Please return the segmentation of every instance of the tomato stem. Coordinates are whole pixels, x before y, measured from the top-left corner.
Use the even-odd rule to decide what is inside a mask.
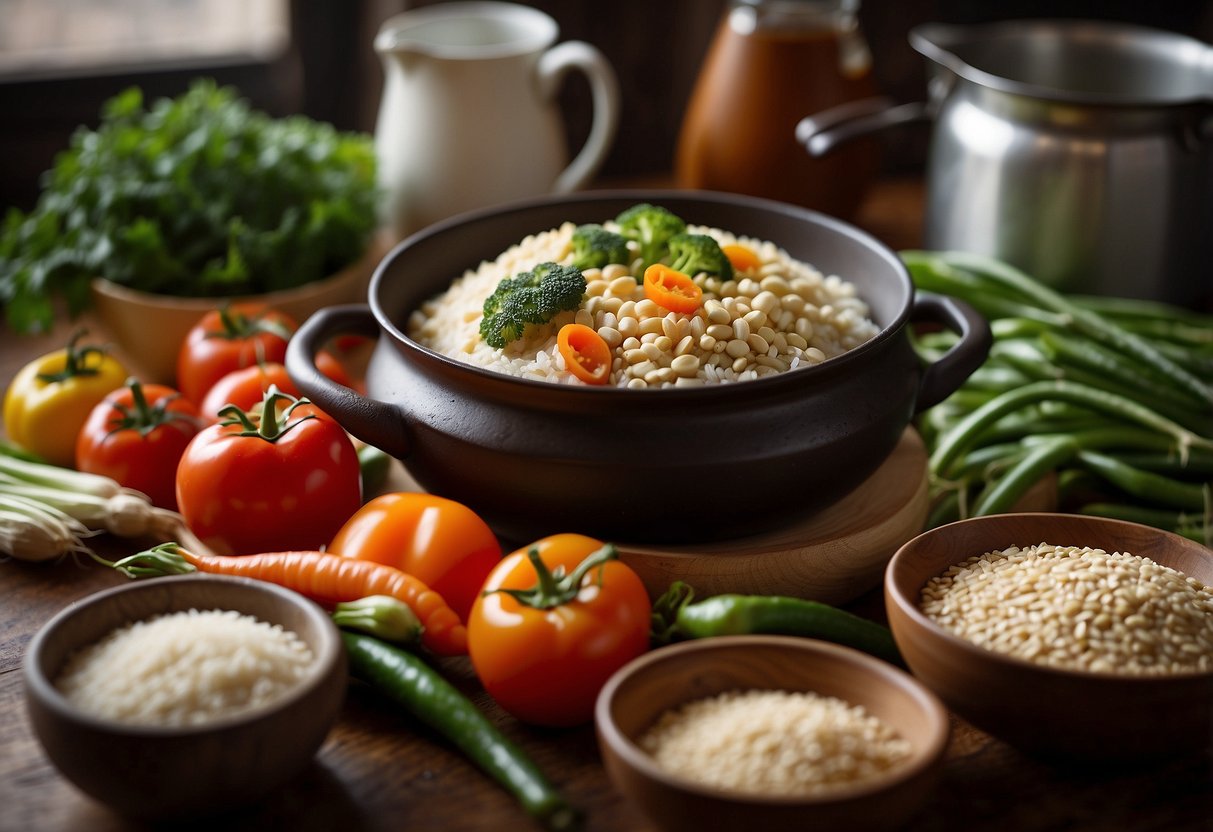
[[[500,589],[487,591],[485,595],[497,592],[509,595],[522,604],[537,609],[549,609],[569,603],[577,597],[584,577],[593,569],[603,567],[607,562],[619,559],[615,545],[608,543],[590,554],[567,576],[562,565],[551,571],[542,560],[537,547],[531,547],[526,553],[537,574],[537,585],[527,589]],[[597,581],[602,582],[601,570]]]
[[[122,418],[110,420],[111,428],[106,435],[111,435],[126,430],[135,430],[145,437],[158,427],[176,420],[199,425],[199,420],[187,413],[170,410],[169,404],[180,397],[179,392],[164,396],[154,404],[149,404],[142,384],[136,377],[127,378],[126,385],[131,391],[132,406],[128,407],[120,403],[114,403],[113,407]]]
[[[254,336],[263,333],[275,335],[287,341],[292,335],[290,329],[278,321],[265,318],[259,315],[253,316],[246,315],[237,310],[233,310],[230,305],[225,305],[218,311],[222,329],[208,331],[205,337],[237,341],[250,339]]]
[[[243,430],[233,435],[248,437],[259,437],[270,442],[275,442],[296,426],[310,419],[316,418],[315,414],[307,414],[300,418],[292,420],[295,408],[312,403],[307,398],[297,399],[283,392],[274,384],[267,390],[260,408],[259,415],[255,422],[252,414],[235,405],[228,405],[218,411],[218,415],[223,418],[221,425],[241,425]],[[290,402],[289,406],[283,411],[279,420],[278,406],[279,402]]]
[[[101,361],[96,362],[95,366],[88,366],[89,358],[94,355],[102,357],[107,353],[104,348],[92,345],[81,347],[76,346],[78,342],[88,331],[84,329],[78,329],[72,335],[65,349],[65,361],[63,369],[55,373],[38,373],[37,379],[48,384],[58,382],[62,382],[75,377],[97,375],[100,370]]]

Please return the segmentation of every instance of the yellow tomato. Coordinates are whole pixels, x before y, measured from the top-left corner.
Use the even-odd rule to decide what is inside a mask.
[[[65,348],[40,357],[26,365],[15,375],[6,392],[3,411],[5,430],[10,440],[55,465],[73,468],[77,437],[90,412],[106,395],[124,384],[128,374],[125,367],[100,347],[77,345],[81,333],[76,333]]]

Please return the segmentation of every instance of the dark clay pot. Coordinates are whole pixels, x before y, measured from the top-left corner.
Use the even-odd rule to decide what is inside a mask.
[[[508,540],[525,541],[565,530],[628,542],[685,543],[751,535],[811,514],[843,497],[883,462],[916,412],[945,398],[986,358],[991,333],[982,317],[951,299],[916,294],[899,257],[874,238],[836,219],[784,204],[734,195],[680,191],[612,191],[543,198],[472,213],[432,226],[402,242],[381,262],[370,284],[369,305],[328,307],[308,319],[290,343],[286,364],[299,389],[334,417],[353,435],[402,460],[411,476],[429,492],[466,503]],[[463,364],[422,347],[403,334],[411,311],[482,260],[490,260],[525,236],[569,222],[602,222],[639,201],[663,205],[687,221],[775,242],[796,258],[855,283],[881,330],[869,343],[817,366],[748,382],[685,389],[629,390],[528,381]],[[365,397],[322,376],[312,357],[329,338],[345,334],[379,336],[367,370]],[[911,321],[932,321],[961,333],[961,343],[941,360],[924,368],[911,346],[906,331]]]

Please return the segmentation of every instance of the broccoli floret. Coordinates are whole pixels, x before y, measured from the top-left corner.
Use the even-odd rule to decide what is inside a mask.
[[[666,255],[670,238],[685,231],[686,226],[684,221],[665,208],[644,203],[633,206],[618,215],[616,221],[624,236],[639,243],[642,262],[640,274],[650,265],[659,261]]]
[[[526,326],[546,323],[561,312],[575,309],[580,305],[586,289],[586,279],[578,268],[545,261],[529,271],[502,280],[483,305],[483,316],[480,326],[481,337],[492,347],[501,348],[523,336]]]
[[[731,263],[714,238],[705,234],[680,233],[669,239],[669,251],[672,258],[671,268],[688,275],[694,275],[702,272],[717,275],[724,281],[732,280],[733,270]]]
[[[574,255],[572,265],[580,269],[599,268],[611,263],[629,263],[629,256],[626,238],[608,230],[597,224],[585,224],[577,227],[572,236]]]

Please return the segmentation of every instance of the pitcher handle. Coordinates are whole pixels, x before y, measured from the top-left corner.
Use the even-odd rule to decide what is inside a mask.
[[[924,292],[916,292],[910,314],[911,321],[926,321],[939,324],[957,333],[961,339],[939,359],[926,366],[921,379],[915,406],[916,414],[940,402],[956,391],[987,358],[992,342],[992,334],[988,321],[969,304],[951,297]]]
[[[797,142],[805,146],[810,155],[816,157],[825,155],[844,142],[878,131],[931,118],[929,107],[924,101],[897,105],[890,98],[878,96],[862,99],[837,106],[804,118],[797,125],[795,133]]]
[[[392,405],[366,397],[326,376],[316,365],[315,356],[326,343],[335,336],[349,334],[376,337],[380,332],[376,319],[367,304],[351,304],[324,308],[311,315],[294,334],[288,343],[285,364],[289,375],[302,393],[355,437],[382,450],[397,459],[403,459],[409,454],[410,447],[401,413]]]
[[[618,128],[620,109],[620,95],[618,81],[612,66],[598,49],[584,41],[567,41],[551,48],[540,57],[537,68],[540,94],[549,101],[555,98],[565,73],[573,69],[581,70],[588,78],[593,101],[593,117],[590,131],[582,148],[556,179],[552,190],[556,193],[567,193],[583,187],[597,174],[609,151]]]

